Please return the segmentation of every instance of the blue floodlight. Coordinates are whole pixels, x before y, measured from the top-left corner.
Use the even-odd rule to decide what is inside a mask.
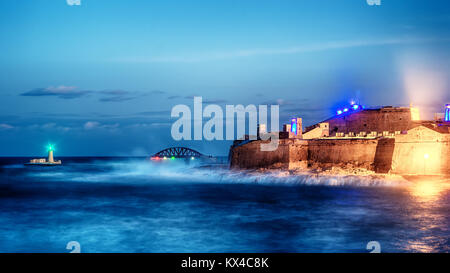
[[[354,104],[353,106],[352,104],[352,109],[354,110],[358,110],[360,106],[358,104]]]
[[[446,122],[450,122],[450,104],[448,104],[446,105],[445,116],[445,120]]]
[[[294,118],[291,120],[291,132],[295,133],[296,135],[297,133],[297,120],[298,119]]]
[[[348,108],[344,108],[343,111],[344,112],[348,112],[349,109]]]
[[[342,110],[338,110],[337,113],[337,115],[340,115],[344,112]]]

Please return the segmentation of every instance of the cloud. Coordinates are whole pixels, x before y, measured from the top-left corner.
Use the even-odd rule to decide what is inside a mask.
[[[45,130],[56,131],[67,132],[74,129],[74,128],[66,126],[60,126],[53,122],[49,122],[51,123],[39,124],[34,124],[27,126],[27,129],[36,130]]]
[[[104,102],[122,102],[132,100],[136,98],[134,97],[127,97],[117,96],[113,96],[115,97],[110,97],[100,98],[99,101]]]
[[[100,91],[99,93],[103,95],[104,95],[104,97],[99,99],[99,101],[104,102],[119,102],[131,100],[136,98],[137,96],[132,92],[121,90],[107,90],[105,91]]]
[[[119,126],[119,124],[118,123],[110,124],[102,124],[98,122],[94,121],[89,121],[84,124],[84,128],[85,130],[102,129],[116,130]]]
[[[100,125],[100,123],[99,122],[89,121],[85,123],[84,126],[85,129],[88,130],[94,129],[99,127]]]
[[[105,90],[101,91],[87,90],[80,90],[73,86],[66,86],[62,85],[57,87],[37,88],[32,90],[24,92],[19,95],[24,96],[32,96],[36,97],[51,96],[63,99],[74,99],[83,97],[90,94],[100,96],[99,101],[102,102],[121,102],[130,100],[135,99],[146,94],[139,92],[135,92],[123,90]],[[165,92],[157,90],[149,92],[151,94],[164,94]]]
[[[149,93],[137,92],[122,90],[107,90],[103,91],[99,91],[96,93],[98,93],[105,96],[105,97],[99,99],[100,101],[105,102],[119,102],[131,100],[135,99],[142,96],[151,95],[155,95],[166,94],[164,93],[166,92],[157,90],[151,91]]]
[[[383,38],[372,40],[360,40],[338,41],[333,41],[314,44],[301,45],[289,47],[277,48],[258,48],[221,52],[211,52],[197,53],[187,56],[178,56],[146,57],[132,57],[113,60],[119,62],[142,63],[187,63],[219,60],[244,57],[271,55],[280,55],[319,52],[331,50],[362,47],[375,46],[394,45],[420,43],[441,42],[446,42],[450,41],[448,38],[418,37],[398,37],[394,38]]]
[[[0,123],[0,129],[6,129],[4,130],[12,129],[15,127],[13,126],[8,124],[2,123]]]
[[[105,97],[99,99],[100,101],[105,102],[119,102],[131,100],[135,99],[142,96],[151,95],[159,95],[166,94],[166,92],[159,90],[154,90],[147,93],[141,92],[137,92],[122,90],[107,90],[103,91],[98,91],[97,93],[104,95]]]
[[[28,91],[21,93],[21,96],[34,96],[38,97],[43,96],[53,96],[64,99],[73,99],[81,97],[91,93],[91,91],[85,91],[79,90],[74,86],[68,86],[60,85],[62,86],[53,87],[53,86],[45,88],[38,88]]]
[[[169,96],[167,99],[171,100],[179,98],[181,98],[181,96],[177,95],[172,95],[174,96]]]
[[[56,123],[47,123],[43,125],[42,128],[45,129],[50,129],[55,127],[56,125]]]

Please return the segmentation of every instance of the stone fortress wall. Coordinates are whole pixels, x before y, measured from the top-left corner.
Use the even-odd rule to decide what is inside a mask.
[[[376,110],[365,110],[340,117],[336,117],[307,128],[303,135],[303,139],[286,138],[280,139],[279,148],[272,152],[264,152],[260,151],[261,140],[249,142],[242,145],[238,142],[230,148],[230,167],[235,168],[255,169],[260,168],[307,169],[329,169],[335,166],[347,168],[359,168],[381,173],[390,173],[404,175],[450,175],[450,125],[436,123],[412,121],[409,108],[393,108],[389,107]]]

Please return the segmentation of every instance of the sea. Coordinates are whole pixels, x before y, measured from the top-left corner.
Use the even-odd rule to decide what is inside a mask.
[[[263,172],[230,170],[225,157],[214,161],[173,159],[153,161],[147,158],[103,157],[62,157],[63,165],[49,167],[23,166],[31,158],[0,158],[0,252],[26,253],[47,252],[65,253],[75,251],[86,253],[185,253],[189,252],[214,253],[244,252],[321,253],[350,252],[365,253],[373,251],[388,252],[450,252],[450,180],[442,177],[384,178],[365,176],[294,174],[284,171]]]

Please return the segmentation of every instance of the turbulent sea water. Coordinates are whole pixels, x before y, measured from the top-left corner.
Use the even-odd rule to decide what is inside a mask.
[[[29,158],[0,158],[0,252],[70,252],[65,247],[70,240],[80,242],[82,252],[366,252],[367,242],[378,241],[382,252],[450,252],[450,183],[448,178],[420,178],[392,181],[363,177],[292,175],[280,172],[262,174],[231,171],[219,164],[207,166],[198,161],[169,160],[162,162],[151,162],[143,158],[62,158],[64,165],[56,167],[24,167]]]

